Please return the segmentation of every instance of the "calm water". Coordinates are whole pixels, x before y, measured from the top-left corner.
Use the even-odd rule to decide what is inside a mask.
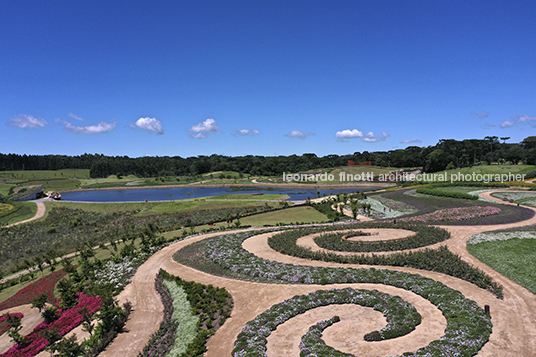
[[[272,194],[285,194],[291,197],[292,201],[301,200],[306,200],[308,197],[313,198],[318,197],[317,192],[318,190],[321,196],[330,194],[355,192],[362,189],[320,189],[294,188],[243,187],[175,187],[173,188],[130,189],[120,190],[103,190],[72,192],[62,193],[62,200],[69,201],[102,202],[120,202],[151,201],[158,201],[175,200],[240,193],[241,194],[253,194],[257,193]],[[251,199],[262,199],[262,196],[252,196]],[[367,188],[363,190],[370,190],[375,188]]]

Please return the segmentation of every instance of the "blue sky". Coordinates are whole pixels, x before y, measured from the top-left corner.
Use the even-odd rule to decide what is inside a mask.
[[[77,155],[85,153],[132,156],[263,155],[339,154],[433,145],[440,139],[468,139],[489,136],[510,137],[513,143],[536,133],[536,3],[532,1],[358,1],[250,1],[45,1],[5,0],[0,15],[0,153]]]

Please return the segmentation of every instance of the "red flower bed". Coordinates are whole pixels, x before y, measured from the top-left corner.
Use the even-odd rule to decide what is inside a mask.
[[[24,288],[8,299],[0,303],[0,311],[13,307],[32,303],[40,294],[45,293],[48,297],[48,302],[55,304],[56,300],[53,293],[55,284],[67,274],[64,270],[60,270],[38,280]]]
[[[13,346],[6,352],[0,355],[0,357],[30,357],[34,356],[46,348],[48,342],[45,338],[41,337],[42,333],[46,330],[50,330],[57,329],[58,333],[63,336],[82,323],[83,318],[79,311],[85,308],[89,314],[95,313],[101,306],[101,298],[89,296],[79,292],[78,298],[78,302],[75,307],[59,312],[60,317],[55,321],[50,324],[42,323],[35,327],[32,333],[26,336],[22,344],[17,344]]]
[[[10,314],[0,315],[0,335],[1,335],[7,331],[10,327],[8,322],[6,321],[8,317],[8,315],[15,315],[20,319],[22,319],[23,315],[22,313],[14,313]]]

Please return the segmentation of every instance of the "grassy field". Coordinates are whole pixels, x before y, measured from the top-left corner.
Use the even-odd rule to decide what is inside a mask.
[[[83,169],[66,169],[62,170],[35,170],[13,171],[0,171],[0,178],[4,178],[22,180],[44,179],[51,178],[61,178],[84,179],[89,179],[89,170]]]
[[[324,222],[328,222],[327,217],[311,207],[303,206],[271,212],[261,214],[242,218],[240,221],[244,225],[258,226],[284,224],[289,224],[297,222],[307,223]]]
[[[18,222],[33,217],[37,212],[37,205],[32,202],[19,202],[15,204],[22,206],[18,210],[14,212],[1,217],[0,218],[0,225],[5,224],[10,224]]]
[[[439,172],[437,174],[447,174],[447,179],[450,183],[451,175],[456,175],[459,173],[464,175],[481,174],[506,174],[510,173],[515,174],[522,174],[536,169],[536,166],[532,165],[483,165],[450,170]]]
[[[277,207],[280,205],[274,202],[252,201],[243,201],[239,200],[229,201],[209,201],[187,200],[182,200],[178,201],[153,202],[139,203],[81,203],[73,202],[51,201],[45,202],[48,212],[55,207],[65,207],[75,209],[81,209],[87,211],[103,213],[124,212],[134,210],[139,210],[139,216],[157,213],[195,210],[200,209],[215,209],[226,208],[249,207],[259,207],[268,205],[270,207]]]
[[[489,266],[504,275],[536,294],[536,276],[534,272],[536,265],[536,239],[523,239],[513,238],[508,240],[498,241],[492,241],[475,244],[468,244],[467,248],[470,253]]]

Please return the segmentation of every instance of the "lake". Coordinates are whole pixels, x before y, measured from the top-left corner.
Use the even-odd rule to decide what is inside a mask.
[[[124,202],[163,201],[199,198],[203,197],[230,194],[252,194],[252,199],[262,199],[262,196],[256,196],[253,194],[285,194],[289,196],[291,201],[298,201],[318,197],[317,192],[319,190],[321,196],[339,193],[352,193],[361,190],[372,190],[377,188],[355,188],[337,189],[293,188],[251,187],[173,187],[171,188],[124,189],[110,190],[96,190],[68,192],[62,193],[62,200],[67,201],[100,202]]]

